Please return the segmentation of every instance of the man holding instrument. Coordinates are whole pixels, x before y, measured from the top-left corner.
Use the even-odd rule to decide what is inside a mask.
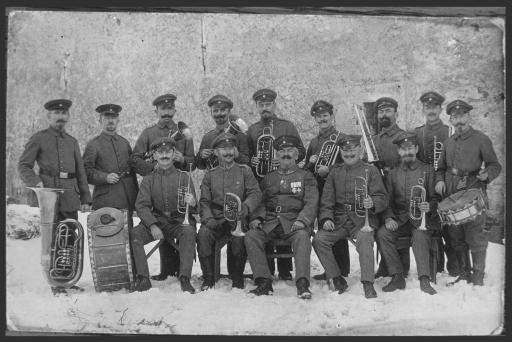
[[[225,216],[225,208],[226,194],[231,193],[239,197],[241,201],[241,212],[236,213],[237,219],[241,221],[242,225],[246,226],[248,217],[253,213],[261,200],[261,192],[258,184],[250,168],[246,165],[239,164],[234,161],[238,153],[237,146],[238,139],[230,133],[222,133],[213,140],[212,145],[215,154],[219,162],[219,166],[206,171],[201,186],[200,209],[201,227],[198,233],[198,253],[203,275],[202,291],[214,287],[214,256],[213,251],[216,240],[226,236],[231,237],[231,245],[233,257],[232,274],[232,288],[244,288],[243,272],[245,267],[246,255],[243,236],[231,236],[236,224],[227,220]]]
[[[415,132],[402,132],[392,142],[397,145],[401,161],[400,165],[390,170],[385,180],[386,186],[389,196],[389,205],[383,215],[385,224],[376,233],[380,246],[382,256],[392,277],[391,281],[383,288],[384,293],[406,288],[405,279],[403,275],[403,267],[396,246],[397,239],[403,236],[407,237],[412,235],[412,248],[416,260],[417,270],[421,290],[432,295],[437,292],[430,286],[429,268],[431,236],[433,230],[440,230],[439,221],[431,220],[431,217],[438,216],[436,212],[438,199],[435,195],[434,184],[434,175],[428,169],[428,165],[415,158],[419,148]],[[426,216],[429,212],[434,214]]]
[[[179,211],[179,194],[183,187],[188,188],[189,192],[183,194],[183,200],[189,208],[189,213],[197,213],[194,187],[188,172],[177,170],[173,164],[175,149],[175,141],[170,138],[164,137],[156,140],[151,146],[158,166],[142,180],[135,205],[141,223],[133,229],[130,238],[134,257],[137,276],[134,288],[139,291],[144,291],[151,288],[148,266],[144,249],[144,245],[152,241],[165,239],[170,242],[178,238],[179,259],[180,257],[179,278],[182,290],[193,294],[195,290],[190,283],[191,272],[195,253],[196,235],[195,220],[193,216],[189,215],[190,225],[184,225],[185,215]]]
[[[319,127],[319,132],[317,136],[312,139],[306,152],[306,163],[304,167],[314,174],[318,185],[319,197],[321,198],[323,187],[331,166],[338,162],[343,162],[339,149],[338,142],[347,135],[337,130],[335,126],[335,118],[333,112],[333,106],[329,102],[322,100],[318,100],[311,106],[311,113]],[[333,252],[337,263],[343,276],[347,277],[350,271],[350,257],[348,243],[348,239],[340,239],[333,247]],[[317,280],[326,280],[325,271],[323,274],[312,276]]]
[[[335,165],[328,174],[320,202],[319,229],[312,242],[315,251],[322,265],[326,271],[326,277],[336,292],[341,294],[347,290],[348,286],[346,281],[342,276],[333,254],[332,247],[339,239],[356,238],[355,244],[358,252],[364,294],[366,298],[373,298],[377,296],[373,286],[374,278],[374,253],[373,249],[374,237],[374,230],[378,225],[377,215],[385,210],[388,204],[387,192],[384,186],[380,172],[375,166],[364,162],[361,159],[363,152],[360,135],[348,135],[340,142],[341,152],[344,163]]]
[[[463,100],[455,100],[447,105],[446,112],[450,117],[450,121],[457,132],[446,140],[439,160],[435,189],[440,195],[449,196],[460,191],[473,188],[480,188],[483,193],[485,202],[487,202],[486,189],[487,185],[498,176],[501,171],[501,166],[498,161],[490,138],[482,132],[472,128],[470,111],[474,108]],[[488,234],[485,226],[486,222],[486,215],[484,211],[472,221],[449,227],[449,234],[456,254],[460,269],[459,275],[454,283],[464,280],[475,285],[483,285]],[[468,248],[471,252],[473,267],[472,273],[465,257]]]
[[[156,140],[162,137],[169,137],[174,136],[176,143],[173,159],[174,167],[179,170],[188,171],[190,163],[193,171],[194,167],[194,147],[192,138],[180,133],[178,124],[173,121],[176,111],[175,107],[176,95],[170,93],[161,95],[154,99],[152,103],[155,107],[155,113],[158,119],[157,123],[145,129],[136,141],[131,158],[131,162],[135,171],[142,176],[149,174],[155,167],[156,161],[150,156],[152,152],[151,147]],[[165,280],[168,276],[177,274],[179,267],[179,257],[176,250],[172,248],[169,243],[165,242],[159,245],[160,263],[160,274],[151,277],[151,279],[159,281]]]

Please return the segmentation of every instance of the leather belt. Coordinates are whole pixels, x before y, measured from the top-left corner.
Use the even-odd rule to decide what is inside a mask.
[[[301,209],[294,209],[296,210],[291,209],[288,211],[282,211],[282,206],[278,205],[276,206],[274,206],[266,207],[266,210],[271,212],[280,213],[297,213],[301,211]]]
[[[55,172],[47,171],[42,169],[38,172],[41,174],[53,177],[57,177],[61,179],[71,179],[76,178],[76,173],[60,172]]]
[[[481,169],[478,169],[474,171],[469,172],[460,170],[460,169],[455,168],[451,168],[447,171],[450,173],[455,176],[461,176],[459,177],[470,176],[475,176],[479,174],[480,170]]]

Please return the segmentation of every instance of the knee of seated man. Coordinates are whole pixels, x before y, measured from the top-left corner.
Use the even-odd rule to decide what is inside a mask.
[[[372,233],[362,232],[360,231],[357,233],[356,242],[358,245],[363,244],[373,244],[374,240],[374,236]]]
[[[181,228],[183,236],[191,236],[196,237],[196,231],[194,227],[190,225],[186,225]]]

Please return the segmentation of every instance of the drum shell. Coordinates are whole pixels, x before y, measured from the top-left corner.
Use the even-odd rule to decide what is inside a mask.
[[[487,205],[483,191],[479,189],[474,188],[472,189],[463,190],[449,196],[439,203],[438,207],[438,211],[442,224],[458,225],[473,221],[478,216],[485,212],[487,208]]]
[[[132,219],[127,210],[121,210],[107,207],[96,210],[88,216],[88,231],[89,253],[92,273],[94,285],[97,292],[108,291],[113,291],[125,288],[129,289],[133,279],[133,275],[132,262],[130,248],[129,232],[133,225]],[[108,224],[102,224],[100,221],[101,216],[107,214],[116,219]]]

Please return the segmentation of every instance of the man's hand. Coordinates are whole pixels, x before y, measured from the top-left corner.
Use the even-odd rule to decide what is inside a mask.
[[[107,183],[112,184],[116,184],[119,180],[120,178],[118,174],[116,173],[109,173],[106,178],[107,182]]]
[[[294,222],[291,227],[291,231],[293,232],[297,230],[304,229],[306,227],[304,223],[301,221],[297,221],[299,220],[295,221]]]
[[[213,149],[202,149],[200,152],[200,156],[202,159],[206,159],[213,153]]]
[[[363,205],[365,209],[369,209],[373,207],[374,204],[372,198],[369,196],[367,196],[363,201]]]
[[[280,164],[280,161],[277,159],[272,159],[271,164],[272,168],[278,168]]]
[[[248,216],[249,212],[249,209],[246,204],[242,204],[240,213],[238,211],[237,220],[242,221]]]
[[[153,235],[154,240],[160,240],[164,238],[163,233],[159,227],[155,224],[152,224],[150,228],[152,237]]]
[[[42,189],[43,185],[43,182],[41,181],[34,186],[36,187],[41,187]]]
[[[185,204],[186,202],[189,206],[193,206],[192,207],[196,205],[196,201],[192,193],[186,193],[184,198]]]
[[[217,226],[217,222],[216,220],[212,218],[213,219],[208,220],[206,224],[205,223],[206,228],[210,229],[211,230],[215,230],[215,229]]]
[[[480,170],[478,175],[475,177],[478,179],[485,182],[488,178],[488,172],[484,169],[482,170]]]
[[[87,212],[91,210],[91,205],[89,204],[82,204],[81,207],[81,211],[83,212]]]
[[[257,167],[259,163],[259,158],[257,157],[252,157],[251,160],[251,164],[253,167]]]
[[[421,212],[428,213],[430,210],[430,203],[428,202],[421,202],[419,208]]]
[[[333,221],[329,219],[325,221],[322,228],[323,229],[327,231],[333,231],[335,229],[335,225]]]
[[[256,219],[252,220],[249,224],[249,229],[260,229],[262,228],[261,221],[259,219]]]
[[[175,151],[173,157],[173,161],[180,163],[183,163],[184,161],[184,157],[182,153],[180,151],[176,150]]]
[[[394,219],[390,218],[386,218],[385,223],[386,230],[387,229],[391,231],[396,231],[398,228],[398,224]]]
[[[312,155],[309,160],[309,161],[311,164],[315,164],[318,158],[318,155]]]
[[[319,166],[317,170],[317,174],[321,177],[326,177],[328,175],[329,171],[329,167],[324,165],[320,166]]]
[[[442,196],[444,194],[446,190],[446,186],[444,181],[440,181],[435,185],[435,189],[436,193],[437,193]]]

